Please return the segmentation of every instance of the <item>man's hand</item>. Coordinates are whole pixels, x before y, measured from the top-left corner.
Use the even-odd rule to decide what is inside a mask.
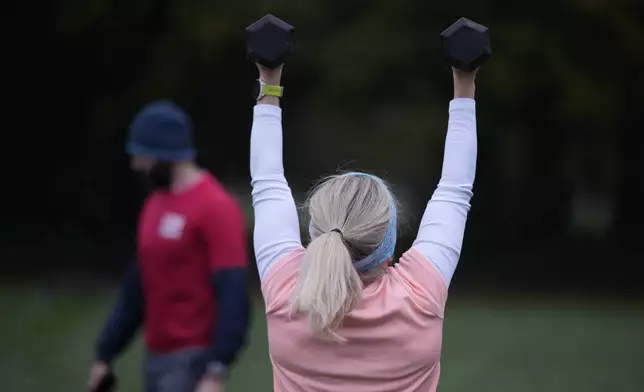
[[[467,72],[460,70],[456,68],[452,68],[453,73],[454,87],[454,98],[467,98],[474,99],[475,95],[475,80],[478,69],[472,72]]]
[[[216,379],[211,377],[206,376],[201,379],[195,391],[196,392],[224,392],[224,387],[222,382]]]
[[[92,365],[90,369],[89,380],[88,378],[87,387],[88,391],[94,391],[97,387],[103,378],[109,374],[110,370],[109,366],[105,362],[99,361],[95,361]]]

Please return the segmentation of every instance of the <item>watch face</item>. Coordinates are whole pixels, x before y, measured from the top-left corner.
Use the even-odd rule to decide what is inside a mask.
[[[261,89],[261,85],[259,82],[254,85],[252,93],[253,95],[253,99],[258,100],[259,98],[260,93]]]

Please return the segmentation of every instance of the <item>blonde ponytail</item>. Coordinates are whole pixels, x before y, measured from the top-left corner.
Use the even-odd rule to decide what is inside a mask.
[[[293,302],[293,311],[306,314],[311,328],[337,341],[343,341],[334,331],[341,323],[343,319],[356,305],[360,301],[363,285],[360,277],[353,265],[351,255],[342,238],[341,234],[337,232],[329,232],[319,236],[309,244],[300,271],[300,275]]]
[[[293,295],[291,313],[306,316],[312,330],[339,342],[345,341],[334,331],[341,325],[344,318],[361,302],[363,286],[383,275],[384,269],[379,267],[392,256],[395,243],[396,216],[395,201],[384,182],[376,177],[360,173],[348,173],[343,175],[330,177],[313,191],[308,202],[308,211],[310,216],[309,229],[312,241],[308,246],[300,268],[298,281]]]

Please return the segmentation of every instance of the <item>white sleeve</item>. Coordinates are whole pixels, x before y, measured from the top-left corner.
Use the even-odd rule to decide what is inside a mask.
[[[413,246],[435,265],[448,285],[451,280],[460,257],[467,217],[469,211],[476,168],[477,150],[475,100],[462,98],[451,100],[449,108],[449,119],[445,147],[441,179],[432,197],[428,203],[420,225],[419,232]]]
[[[252,194],[252,201],[254,209],[254,250],[260,278],[263,279],[270,267],[284,255],[301,247],[300,230],[296,206],[284,174],[282,152],[282,127],[281,108],[273,105],[259,104],[254,107],[254,116],[251,137],[250,163]]]

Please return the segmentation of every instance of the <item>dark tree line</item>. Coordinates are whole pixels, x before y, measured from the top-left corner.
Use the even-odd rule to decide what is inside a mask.
[[[480,138],[479,163],[474,203],[463,257],[462,282],[496,285],[575,281],[583,284],[607,278],[625,288],[629,277],[642,272],[642,207],[644,174],[641,104],[644,100],[644,11],[638,1],[498,2],[435,3],[417,0],[387,1],[222,1],[57,1],[37,10],[22,2],[7,12],[5,95],[5,191],[10,197],[3,205],[2,258],[6,271],[77,270],[120,271],[132,249],[137,211],[143,196],[128,169],[123,147],[129,121],[146,102],[169,97],[185,107],[195,119],[200,160],[228,185],[249,209],[248,148],[254,69],[244,58],[243,27],[268,11],[292,22],[298,29],[298,53],[285,69],[286,96],[284,100],[286,168],[294,190],[300,197],[319,176],[346,167],[370,170],[390,180],[406,208],[410,230],[401,242],[401,250],[408,245],[421,212],[439,177],[450,83],[449,72],[438,59],[437,33],[459,16],[468,16],[492,28],[494,57],[480,74],[477,94]],[[605,268],[605,263],[620,264],[620,269]]]

